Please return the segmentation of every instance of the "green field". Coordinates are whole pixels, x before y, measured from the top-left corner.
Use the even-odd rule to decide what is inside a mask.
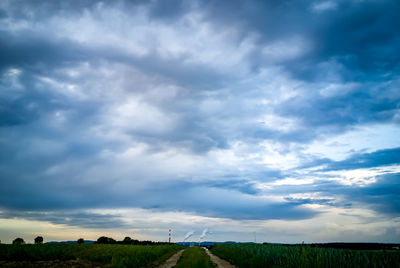
[[[0,244],[0,261],[46,261],[59,260],[63,261],[79,259],[85,260],[103,265],[109,265],[112,267],[144,267],[158,264],[163,262],[183,247],[174,244],[170,245],[116,245],[94,244],[60,244],[20,245],[8,245]]]
[[[241,268],[247,267],[251,268],[278,267],[400,267],[400,251],[365,251],[338,249],[316,248],[302,245],[294,246],[272,245],[246,244],[224,244],[214,246],[211,251],[218,256]]]
[[[213,268],[215,267],[212,263],[209,257],[206,253],[204,249],[200,247],[192,247],[185,250],[182,255],[178,262],[174,268]]]

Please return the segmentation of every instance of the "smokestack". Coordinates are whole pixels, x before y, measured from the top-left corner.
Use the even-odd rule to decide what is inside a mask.
[[[171,243],[171,229],[169,229],[169,243]]]

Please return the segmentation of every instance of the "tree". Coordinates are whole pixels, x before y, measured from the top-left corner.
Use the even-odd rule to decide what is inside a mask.
[[[17,238],[13,240],[12,244],[15,245],[20,245],[25,244],[25,241],[21,238]]]
[[[131,244],[132,243],[132,239],[129,237],[125,237],[122,242],[124,244]]]
[[[42,244],[43,242],[43,237],[42,236],[38,236],[34,239],[34,243],[37,244]]]
[[[96,243],[101,244],[114,244],[117,242],[112,238],[108,238],[110,237],[101,236],[103,237],[98,238]]]
[[[77,241],[78,244],[84,244],[84,239],[83,238],[79,238]]]

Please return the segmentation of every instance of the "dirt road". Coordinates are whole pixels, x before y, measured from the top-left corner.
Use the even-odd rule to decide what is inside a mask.
[[[170,268],[176,265],[177,262],[181,256],[184,250],[181,250],[175,254],[171,257],[165,262],[158,267],[159,268]]]
[[[231,264],[225,260],[222,259],[218,257],[213,254],[208,250],[206,250],[206,253],[209,255],[212,262],[217,265],[218,268],[237,268],[237,267]]]

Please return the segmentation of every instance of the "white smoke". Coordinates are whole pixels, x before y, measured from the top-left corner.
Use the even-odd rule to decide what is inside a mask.
[[[194,231],[189,231],[186,235],[183,241],[185,241],[189,238],[194,234]]]
[[[208,228],[205,228],[202,233],[200,237],[200,239],[204,239],[208,233],[209,235],[210,233],[208,230]]]

